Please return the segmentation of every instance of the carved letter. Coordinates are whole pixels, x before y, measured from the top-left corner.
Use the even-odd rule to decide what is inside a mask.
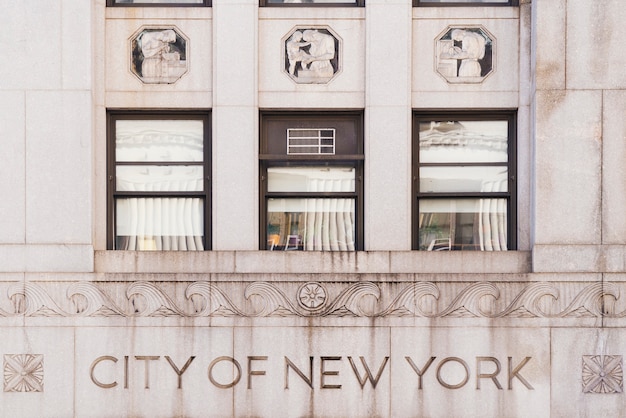
[[[508,357],[508,389],[512,391],[512,381],[515,376],[530,390],[534,390],[534,388],[521,376],[520,371],[532,357],[525,357],[519,365],[512,369],[512,357]]]
[[[135,359],[140,360],[144,360],[145,362],[145,388],[148,389],[150,388],[149,381],[149,361],[152,360],[157,360],[161,357],[159,356],[135,356]]]
[[[95,378],[94,374],[94,370],[97,365],[101,362],[105,360],[113,361],[115,363],[119,360],[112,356],[100,356],[91,364],[90,369],[90,377],[93,383],[102,388],[112,388],[118,385],[116,381],[109,383],[102,383]]]
[[[300,369],[296,366],[285,356],[285,372],[284,376],[285,382],[285,389],[289,389],[289,374],[288,372],[290,367],[306,382],[311,389],[313,389],[313,363],[314,357],[310,357],[310,366],[309,377],[307,378]]]
[[[343,357],[330,356],[332,357],[321,357],[320,368],[320,386],[323,390],[324,388],[335,389],[340,389],[343,385],[335,385],[325,384],[324,376],[335,376],[339,375],[339,371],[325,371],[325,361],[339,361]]]
[[[265,371],[261,371],[253,370],[251,368],[252,361],[259,360],[266,360],[269,358],[266,356],[248,356],[248,384],[247,388],[251,390],[251,376],[254,375],[265,375],[266,373]]]
[[[241,366],[234,358],[226,356],[222,356],[213,360],[210,364],[208,370],[208,375],[209,379],[215,386],[219,388],[226,389],[230,388],[236,385],[239,381],[241,377]],[[221,361],[230,361],[236,368],[237,372],[236,376],[232,382],[228,384],[220,384],[214,379],[212,375],[212,371],[214,366]]]
[[[437,368],[436,375],[437,379],[441,385],[449,389],[457,389],[462,387],[468,382],[469,378],[470,370],[469,372],[469,367],[465,361],[457,357],[449,357],[442,360],[439,364]],[[454,361],[459,363],[464,367],[466,374],[465,378],[459,383],[454,385],[449,384],[443,381],[440,374],[440,371],[443,365],[450,361]]]
[[[498,389],[502,390],[503,389],[496,377],[499,373],[501,369],[500,362],[494,357],[476,357],[476,367],[477,371],[476,380],[476,389],[480,390],[480,378],[491,378],[494,383]],[[490,361],[496,364],[496,369],[493,373],[489,374],[485,374],[481,373],[481,363],[484,361]]]
[[[179,370],[173,361],[169,356],[165,356],[166,359],[177,374],[178,376],[178,389],[182,389],[182,374],[184,373],[191,363],[195,358],[195,356],[191,356],[187,361],[183,367],[182,370]]]
[[[422,377],[423,375],[427,370],[436,358],[434,356],[430,358],[424,366],[422,371],[416,366],[410,357],[406,356],[405,358],[409,363],[410,365],[417,374],[418,376],[418,390],[422,390]]]
[[[363,356],[359,356],[361,362],[365,369],[365,374],[362,379],[357,368],[352,359],[352,357],[347,357],[355,374],[360,384],[362,389],[363,389],[368,379],[369,379],[371,383],[373,388],[375,389],[377,384],[388,361],[390,357],[385,357],[383,362],[379,369],[377,374],[375,378],[373,377],[369,368]]]
[[[124,388],[127,389],[128,389],[129,377],[129,356],[127,355],[125,356],[124,357]]]

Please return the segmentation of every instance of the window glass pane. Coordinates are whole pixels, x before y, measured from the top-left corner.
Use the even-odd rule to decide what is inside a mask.
[[[431,251],[457,250],[502,251],[507,250],[507,204],[506,199],[420,199],[419,204],[419,249]]]
[[[267,0],[267,4],[294,4],[315,3],[336,3],[355,4],[357,0]]]
[[[422,3],[501,3],[506,4],[510,2],[510,0],[419,0],[421,4]]]
[[[115,3],[118,4],[203,4],[203,0],[116,0]]]
[[[203,191],[203,166],[153,166],[143,165],[141,166],[117,166],[116,171],[116,191]]]
[[[125,250],[203,250],[204,212],[204,204],[203,199],[197,198],[117,198],[116,203],[116,232],[115,243],[116,249]]]
[[[429,122],[420,122],[419,143],[419,163],[436,162],[506,162],[508,158],[508,121],[431,121]]]
[[[355,250],[355,199],[335,199],[313,198],[274,199],[270,198],[267,202],[267,250],[351,251]]]
[[[268,175],[268,192],[355,192],[355,167],[273,167],[267,169]]]
[[[116,120],[116,134],[116,161],[152,161],[156,162],[167,161],[183,162],[188,161],[202,161],[204,153],[203,145],[204,141],[203,126],[203,121],[199,120]]]
[[[507,167],[501,166],[473,167],[453,167],[421,167],[419,171],[420,181],[420,193],[433,192],[504,192],[508,191],[508,172]]]

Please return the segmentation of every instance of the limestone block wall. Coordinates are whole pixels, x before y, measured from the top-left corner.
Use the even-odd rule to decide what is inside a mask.
[[[0,160],[2,183],[0,187],[2,194],[0,229],[0,270],[18,273],[29,271],[85,271],[93,269],[92,212],[93,203],[92,167],[92,90],[93,86],[91,53],[94,49],[91,37],[93,20],[91,5],[78,1],[58,1],[36,7],[20,3],[7,4],[2,21],[7,47],[7,65],[2,65],[0,89],[2,113],[0,132],[4,147]]]
[[[10,2],[0,18],[7,61],[0,68],[0,194],[0,359],[5,377],[0,394],[0,416],[227,416],[612,416],[624,409],[623,378],[626,275],[626,179],[626,76],[618,26],[626,17],[621,0],[521,0],[519,7],[414,8],[409,0],[368,0],[365,8],[260,8],[257,0],[214,0],[211,8],[106,8],[104,0],[60,0],[49,2]],[[518,252],[411,252],[411,112],[426,109],[500,109],[517,109],[518,201]],[[260,110],[363,109],[365,124],[365,252],[258,252],[259,211],[258,128]],[[212,113],[212,251],[192,253],[106,251],[106,113],[106,109],[204,109]],[[481,26],[495,38],[494,70],[482,83],[450,84],[436,72],[435,40],[451,26]],[[342,43],[341,70],[327,85],[297,84],[284,72],[283,37],[298,27],[329,27]],[[142,28],[175,27],[189,39],[189,70],[174,84],[143,84],[131,70],[131,38]]]
[[[533,129],[535,137],[534,206],[534,268],[538,271],[614,271],[623,269],[620,246],[624,241],[624,222],[616,213],[623,206],[624,184],[622,173],[624,169],[624,103],[623,99],[624,75],[618,68],[623,67],[625,58],[610,51],[618,42],[615,29],[625,14],[619,2],[612,1],[591,5],[583,1],[539,1],[533,1],[533,43],[535,93],[533,99],[535,117]]]

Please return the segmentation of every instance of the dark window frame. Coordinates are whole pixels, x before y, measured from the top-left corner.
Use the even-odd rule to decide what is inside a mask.
[[[451,2],[445,3],[431,2],[427,2],[420,0],[413,0],[413,6],[416,7],[514,7],[519,6],[519,0],[508,0],[507,3],[498,3],[492,2],[488,3],[480,2]]]
[[[211,157],[212,153],[211,128],[212,119],[210,110],[206,109],[174,110],[148,110],[126,109],[107,109],[107,120],[107,250],[115,250],[116,224],[115,204],[118,197],[196,197],[204,200],[204,234],[203,245],[205,251],[210,250],[212,242],[211,214],[212,202],[212,188],[211,183],[212,171]],[[116,160],[116,120],[172,120],[202,120],[204,125],[203,132],[204,140],[203,149],[204,191],[188,192],[122,192],[116,191],[116,165],[182,165],[186,163],[140,162],[125,162],[120,164]]]
[[[203,0],[202,4],[177,3],[175,0],[173,0],[167,3],[116,3],[115,0],[106,0],[106,6],[109,7],[212,7],[212,0]]]
[[[471,198],[503,198],[507,200],[507,250],[517,250],[517,109],[486,109],[484,110],[457,111],[441,110],[413,111],[412,120],[412,188],[411,192],[412,200],[412,250],[419,250],[419,199]],[[508,192],[458,192],[420,193],[419,184],[420,179],[419,172],[420,167],[471,166],[487,166],[492,165],[497,166],[503,164],[473,163],[428,163],[420,164],[419,159],[419,123],[425,121],[429,122],[434,120],[461,121],[508,121],[507,163],[508,171]]]
[[[364,123],[364,115],[362,110],[312,111],[289,111],[261,110],[259,120],[259,250],[267,250],[267,199],[272,198],[350,198],[355,200],[355,251],[364,251]],[[308,126],[313,129],[331,128],[326,121],[332,119],[343,119],[353,121],[356,129],[357,153],[353,154],[327,155],[312,155],[274,154],[266,152],[269,143],[268,122],[274,119],[292,119],[296,121],[319,122],[317,126]],[[355,167],[355,192],[269,192],[267,169],[273,167],[300,166],[344,166],[348,164]],[[286,136],[279,139],[286,142]]]
[[[259,6],[262,7],[365,7],[365,0],[356,0],[354,4],[344,3],[270,3],[266,0],[260,0]]]

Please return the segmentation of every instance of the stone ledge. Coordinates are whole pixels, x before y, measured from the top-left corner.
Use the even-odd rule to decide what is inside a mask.
[[[479,273],[484,274],[529,273],[531,265],[530,252],[521,251],[499,252],[429,252],[407,251],[394,252],[390,251],[354,252],[292,252],[246,251],[172,252],[95,251],[95,272],[100,273],[283,273],[289,274],[312,273],[331,273],[335,274],[356,273],[362,274],[371,273]]]
[[[555,272],[566,273],[583,272],[611,273],[626,272],[626,245],[535,245],[532,251],[532,258],[533,272],[542,273]]]

